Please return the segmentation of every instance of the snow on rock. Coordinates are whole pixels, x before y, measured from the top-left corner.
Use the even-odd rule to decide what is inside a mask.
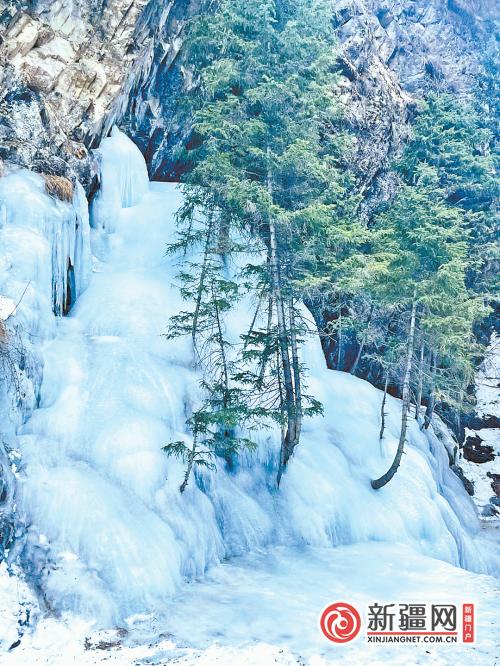
[[[32,592],[24,580],[20,572],[16,570],[9,572],[5,562],[0,562],[0,653],[8,651],[24,634],[28,626],[35,621],[38,611],[38,604]]]
[[[458,478],[450,471],[447,452],[432,430],[422,433],[413,420],[409,429],[409,443],[398,474],[388,486],[376,492],[369,482],[388,468],[397,447],[401,402],[388,397],[386,434],[381,446],[378,439],[381,393],[365,381],[326,369],[318,338],[312,336],[303,355],[310,369],[310,390],[324,403],[325,415],[305,422],[302,440],[277,492],[275,481],[279,449],[279,433],[260,431],[258,452],[243,455],[233,472],[220,463],[217,471],[201,471],[181,496],[177,490],[183,474],[183,465],[162,453],[164,443],[186,437],[183,422],[199,390],[189,342],[162,338],[170,316],[180,309],[175,260],[165,256],[165,243],[175,237],[174,216],[182,197],[175,185],[153,183],[145,193],[145,179],[136,147],[118,130],[102,143],[102,192],[94,204],[92,237],[95,271],[86,290],[43,348],[44,377],[39,396],[39,408],[19,431],[18,443],[23,459],[17,495],[19,516],[29,528],[19,557],[53,609],[63,614],[74,613],[99,627],[123,626],[129,616],[153,613],[157,619],[173,614],[169,600],[186,579],[193,579],[228,557],[271,546],[313,546],[335,556],[332,546],[363,544],[363,556],[370,563],[370,549],[384,542],[381,558],[398,555],[401,544],[417,563],[425,556],[484,573],[495,570],[492,544],[481,535],[476,510]],[[18,283],[27,278],[34,282],[22,306],[35,321],[46,317],[50,277],[43,261],[49,249],[33,219],[29,244],[22,236]],[[236,337],[252,314],[244,302],[228,323]],[[371,578],[366,570],[359,586]],[[465,582],[470,574],[457,570]]]
[[[500,515],[500,496],[495,493],[492,483],[496,477],[500,483],[500,432],[498,428],[487,428],[476,430],[467,428],[465,432],[466,439],[479,437],[481,447],[491,447],[494,458],[485,462],[479,463],[468,460],[461,454],[460,465],[463,469],[466,476],[474,485],[474,500],[479,509],[484,520],[498,522]],[[500,376],[500,336],[494,333],[491,338],[482,367],[476,377],[476,414],[479,420],[494,416],[499,414],[500,396],[499,386]]]

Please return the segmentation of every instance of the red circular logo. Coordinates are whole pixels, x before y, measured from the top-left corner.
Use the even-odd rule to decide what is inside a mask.
[[[359,633],[361,626],[361,618],[359,613],[352,605],[342,602],[337,602],[330,605],[323,611],[320,621],[320,626],[323,633],[330,641],[337,643],[345,643],[354,639]]]

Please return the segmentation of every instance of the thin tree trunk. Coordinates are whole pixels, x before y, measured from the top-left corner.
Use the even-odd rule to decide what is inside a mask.
[[[183,493],[188,483],[191,472],[193,467],[196,450],[197,439],[195,435],[193,438],[193,443],[191,451],[188,459],[188,463],[183,481],[179,488],[181,494]]]
[[[248,332],[246,340],[244,344],[243,349],[247,348],[250,338],[250,337],[253,332],[256,322],[261,306],[264,296],[264,292],[261,292],[253,318],[250,326]]]
[[[226,408],[229,406],[230,384],[228,361],[225,348],[225,344],[222,327],[219,308],[216,296],[212,287],[212,297],[214,304],[216,317],[217,331],[217,337],[220,350],[221,362],[222,362],[224,386],[222,400],[223,407]],[[233,461],[231,455],[226,452],[224,456],[229,467],[233,467]],[[223,432],[224,438],[226,439],[231,436],[232,431],[224,427]]]
[[[227,395],[229,391],[229,374],[226,354],[219,309],[216,296],[212,287],[212,297],[215,309],[217,329],[217,337],[219,345],[222,363],[224,380],[225,394],[223,401],[224,406],[227,406]]]
[[[275,222],[270,210],[269,219],[269,255],[272,297],[276,307],[278,328],[278,341],[283,375],[284,395],[285,402],[284,406],[287,422],[286,432],[281,444],[280,461],[277,477],[277,485],[279,486],[284,469],[298,441],[297,414],[291,364],[289,353],[287,329],[279,264]],[[273,193],[271,170],[268,166],[267,183],[270,205],[272,205]],[[268,160],[270,163],[270,148],[267,149]]]
[[[383,398],[381,405],[381,424],[379,436],[379,440],[383,439],[385,428],[385,409],[387,393],[389,376],[389,371],[387,368],[385,379]]]
[[[423,383],[423,377],[424,355],[424,343],[422,340],[420,351],[419,365],[418,376],[418,384],[416,400],[415,414],[415,418],[418,422],[422,397]]]
[[[293,300],[291,298],[289,306],[290,330],[293,375],[294,381],[295,405],[295,445],[298,443],[300,436],[302,420],[302,395],[301,386],[300,363],[298,353],[298,349],[296,333],[296,324],[294,306]]]
[[[436,401],[435,396],[435,380],[437,364],[437,353],[433,352],[432,356],[431,365],[431,378],[429,394],[427,405],[424,417],[424,422],[423,426],[426,430],[431,423]]]
[[[363,351],[368,335],[368,328],[371,322],[374,306],[372,305],[368,319],[367,324],[367,328],[364,333],[359,347],[357,355],[353,364],[350,370],[350,374],[354,375],[357,369],[357,367],[362,356]]]
[[[341,367],[342,355],[342,345],[343,341],[342,336],[342,305],[340,306],[339,321],[339,328],[338,345],[338,349],[337,368],[339,371],[343,368]]]
[[[262,386],[264,380],[266,365],[270,354],[264,347],[263,353],[261,359],[259,375],[258,386]],[[270,295],[268,302],[268,313],[266,331],[266,333],[269,337],[271,330],[272,326],[273,306],[273,301]],[[278,377],[279,379],[279,372]]]
[[[196,341],[198,322],[205,280],[207,269],[208,257],[211,240],[211,236],[213,225],[213,219],[210,218],[205,245],[202,264],[202,268],[199,281],[195,308],[193,316],[192,331],[192,339],[194,351],[196,356],[199,356]]]
[[[402,411],[401,431],[396,454],[392,464],[387,472],[381,477],[375,480],[372,480],[371,484],[374,489],[379,489],[386,485],[393,477],[396,473],[399,467],[404,450],[406,435],[411,392],[410,387],[415,331],[416,307],[416,301],[414,297],[412,305],[410,320],[410,324],[407,353],[406,366],[403,380]]]
[[[271,276],[273,299],[276,305],[278,328],[278,343],[280,352],[281,366],[283,374],[284,396],[284,406],[287,419],[286,433],[281,445],[280,462],[277,478],[277,484],[279,485],[283,472],[296,444],[295,398],[291,366],[288,347],[286,320],[283,299],[281,291],[281,281],[278,264],[275,229],[274,222],[270,220]]]

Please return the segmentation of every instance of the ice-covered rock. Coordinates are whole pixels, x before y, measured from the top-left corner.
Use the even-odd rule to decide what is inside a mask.
[[[500,517],[500,508],[498,499],[500,492],[499,484],[495,484],[495,479],[500,477],[500,431],[498,427],[498,409],[500,402],[500,395],[498,381],[500,374],[500,337],[494,333],[491,337],[485,358],[475,380],[477,402],[474,418],[469,418],[470,426],[465,431],[466,438],[463,448],[460,452],[460,464],[465,474],[474,487],[474,500],[484,518],[491,519],[498,524]]]
[[[77,182],[74,203],[63,202],[46,194],[43,177],[25,170],[18,170],[0,179],[0,240],[2,251],[0,262],[0,284],[4,295],[17,301],[22,298],[18,308],[18,319],[27,324],[27,318],[35,315],[33,322],[38,328],[44,321],[47,329],[52,327],[51,311],[58,315],[69,309],[84,288],[88,280],[90,268],[88,213],[82,188]]]
[[[4,554],[4,550],[12,546],[12,537],[16,529],[14,510],[15,504],[15,481],[19,468],[19,457],[15,438],[16,430],[28,417],[36,405],[43,369],[42,346],[56,331],[56,315],[68,310],[85,288],[91,271],[88,208],[82,187],[77,182],[73,202],[61,201],[47,194],[43,177],[25,170],[18,170],[0,179],[0,323],[0,493],[0,560]]]

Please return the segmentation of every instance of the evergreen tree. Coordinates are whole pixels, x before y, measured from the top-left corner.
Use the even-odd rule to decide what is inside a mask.
[[[343,194],[349,186],[349,178],[338,166],[345,141],[334,130],[339,114],[334,102],[335,62],[330,4],[326,1],[222,0],[213,12],[194,18],[190,32],[191,63],[199,78],[197,92],[190,99],[194,132],[188,158],[194,166],[186,178],[186,199],[181,217],[190,235],[197,210],[209,221],[195,240],[198,245],[209,247],[213,262],[217,253],[227,258],[236,250],[228,239],[236,237],[245,245],[258,238],[264,251],[264,259],[251,264],[235,281],[249,286],[258,296],[259,309],[264,302],[269,315],[267,327],[250,332],[242,338],[240,370],[228,382],[238,387],[238,400],[244,397],[240,415],[278,420],[283,430],[277,483],[299,441],[303,416],[320,411],[320,405],[305,391],[305,369],[300,360],[301,336],[306,333],[299,305],[304,289],[325,252],[320,238],[327,238],[335,221],[344,216]],[[197,278],[197,286],[185,296],[198,302],[203,269]],[[175,334],[186,333],[183,316],[173,321]],[[180,236],[179,246],[186,247],[192,239]],[[185,269],[180,277],[188,284],[192,278]],[[207,380],[205,388],[210,395],[213,388]],[[261,368],[257,371],[250,367],[251,363]],[[211,321],[215,312],[206,312]],[[187,320],[192,327],[196,317]]]
[[[402,317],[407,316],[407,326],[405,362],[402,378],[402,419],[399,443],[394,461],[386,474],[371,483],[374,488],[380,488],[392,478],[398,469],[404,449],[411,396],[412,374],[414,369],[415,341],[420,338],[418,378],[416,396],[423,387],[424,362],[426,347],[432,356],[426,422],[430,422],[438,388],[436,373],[438,356],[448,362],[442,366],[449,374],[441,383],[440,388],[447,401],[451,402],[457,387],[467,385],[472,372],[471,358],[472,326],[481,309],[476,300],[470,297],[465,284],[467,265],[467,235],[464,212],[448,203],[435,168],[419,164],[415,169],[414,183],[402,185],[395,199],[377,221],[375,250],[386,257],[387,270],[379,290],[389,303],[397,303]],[[446,373],[441,372],[442,380]]]
[[[171,442],[162,449],[169,455],[174,455],[182,459],[186,465],[186,472],[179,491],[184,492],[193,468],[201,466],[211,469],[215,467],[213,460],[217,454],[224,456],[228,461],[243,448],[252,449],[256,446],[250,439],[238,435],[238,426],[245,425],[247,429],[252,429],[254,413],[247,408],[240,388],[232,380],[234,373],[234,358],[231,343],[225,334],[224,316],[240,298],[240,286],[230,276],[221,253],[220,240],[214,232],[216,215],[198,216],[189,210],[190,201],[179,213],[179,239],[168,248],[171,253],[185,252],[180,276],[182,298],[193,306],[172,317],[167,337],[172,338],[184,335],[191,336],[196,366],[203,375],[201,386],[204,397],[201,404],[187,420],[186,425],[192,436],[191,446],[182,441]],[[226,252],[230,248],[236,254],[241,247],[228,236],[224,239]],[[201,242],[201,252],[197,252]]]
[[[474,107],[473,100],[467,102],[450,94],[431,94],[417,115],[413,130],[414,137],[398,167],[408,185],[416,182],[420,165],[426,164],[435,168],[440,188],[447,203],[463,211],[469,240],[467,283],[478,293],[493,296],[498,287],[499,254],[498,237],[500,231],[498,213],[498,179],[496,175],[497,159],[493,133],[485,121]]]

